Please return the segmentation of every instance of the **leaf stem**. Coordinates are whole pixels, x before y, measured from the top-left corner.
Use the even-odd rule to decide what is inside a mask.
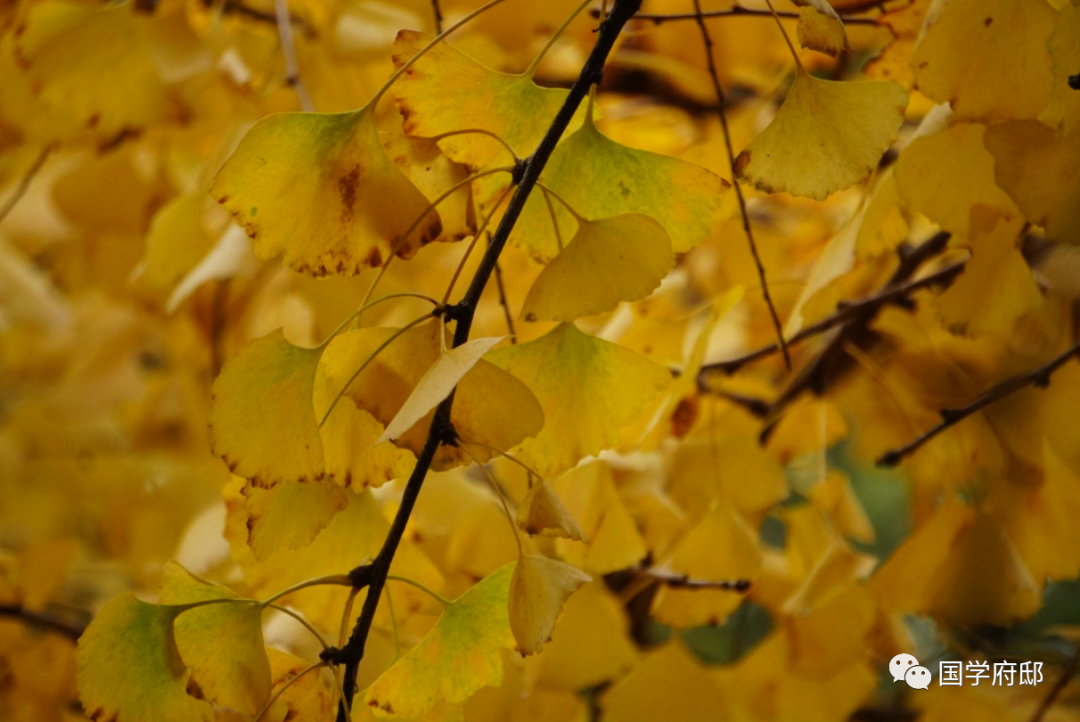
[[[407,577],[398,575],[388,574],[386,578],[390,580],[402,582],[412,586],[422,591],[438,601],[445,607],[451,605],[452,601],[444,597],[422,583]]]
[[[502,451],[492,446],[478,442],[460,439],[461,443],[478,446],[484,448],[497,454],[517,465],[526,471],[530,476],[534,476],[539,480],[543,479],[542,475],[509,453]]]
[[[565,31],[573,21],[593,0],[584,0],[579,5],[551,36],[523,74],[530,77],[534,74],[545,56],[558,39]]]
[[[428,140],[437,141],[458,135],[469,134],[480,134],[490,137],[495,140],[500,144],[509,152],[515,163],[520,162],[520,160],[512,146],[496,133],[483,129],[464,129],[460,130],[449,131],[429,138]]]
[[[790,354],[784,337],[782,324],[769,290],[765,267],[760,257],[741,185],[738,180],[733,178],[733,183],[737,198],[743,226],[755,264],[764,297],[787,369],[792,369]],[[736,163],[726,111],[726,98],[719,79],[713,55],[713,42],[709,31],[704,21],[700,0],[694,0],[696,19],[705,48],[708,68],[718,103],[718,115],[721,123],[730,170],[734,175]]]
[[[771,18],[774,14],[769,11],[750,8],[737,5],[729,9],[723,10],[705,11],[700,14],[704,19],[711,19],[741,17]],[[699,13],[640,13],[634,18],[643,21],[650,21],[657,26],[666,22],[696,20]],[[841,17],[841,21],[847,25],[878,25],[878,18],[846,15]],[[791,11],[775,11],[777,16],[788,19],[799,19],[800,13]],[[591,14],[594,18],[602,16],[599,10],[593,10]],[[876,0],[869,7],[877,5]]]
[[[484,232],[500,206],[512,189],[512,187],[508,187],[498,198],[474,235],[454,272],[442,299],[443,304],[447,304],[458,279],[480,236]]]
[[[480,462],[477,458],[465,445],[460,447],[473,461],[478,466],[489,482],[498,497],[517,544],[520,556],[524,556],[525,552],[518,528],[515,522],[507,501],[500,485],[486,465]]]
[[[545,195],[545,197],[549,194],[558,200],[575,219],[579,224],[583,224],[589,221],[581,215],[557,192],[549,186],[537,180],[537,185]]]
[[[270,708],[290,686],[304,676],[314,670],[327,665],[327,663],[322,661],[318,661],[313,663],[303,670],[291,678],[276,692],[272,696],[256,716],[253,722],[259,722]]]
[[[327,585],[331,585],[352,586],[352,582],[347,575],[330,575],[311,579],[291,586],[273,595],[264,601],[260,602],[261,606],[266,607],[285,596],[302,589],[318,586]]]
[[[438,301],[431,297],[424,294],[413,292],[400,292],[386,295],[374,300],[367,302],[352,313],[338,325],[335,329],[323,342],[319,344],[318,348],[322,348],[326,346],[336,337],[355,319],[368,309],[385,301],[397,298],[415,298],[428,301],[437,307],[440,305]]]
[[[797,52],[781,22],[779,15],[773,6],[771,0],[765,0],[766,3],[791,53],[799,72],[804,73],[806,72],[802,64]],[[699,0],[695,0],[695,8],[699,7]]]

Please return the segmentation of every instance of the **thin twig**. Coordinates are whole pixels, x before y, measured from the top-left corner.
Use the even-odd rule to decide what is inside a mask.
[[[513,317],[508,304],[502,272],[501,265],[496,263],[494,271],[498,292],[500,305],[502,306],[510,337],[511,344],[516,344],[517,340]],[[491,243],[491,234],[487,233],[488,247]]]
[[[278,23],[276,13],[269,13],[246,5],[238,0],[226,0],[218,6],[215,0],[200,0],[205,8],[220,8],[220,12],[224,14],[234,14],[254,21],[271,24]],[[313,27],[302,17],[291,15],[290,23],[303,33],[306,37],[313,38],[317,35]]]
[[[787,368],[791,370],[791,359],[783,333],[782,325],[770,294],[766,277],[766,271],[759,255],[741,186],[737,180],[733,184],[737,197],[744,229],[757,270],[763,294]],[[695,17],[705,48],[709,73],[717,96],[718,112],[722,128],[730,168],[735,171],[735,159],[726,112],[726,99],[720,83],[713,56],[713,41],[703,18],[700,0],[694,0]]]
[[[43,166],[52,151],[52,145],[45,145],[34,161],[21,178],[13,191],[0,209],[0,223],[2,223],[25,194],[34,178]]]
[[[433,10],[436,33],[442,33],[443,29],[443,17],[439,0],[431,0]]]
[[[2,605],[0,609],[0,617],[10,617],[18,619],[30,626],[39,628],[57,633],[74,641],[79,639],[85,628],[76,624],[45,613],[28,610],[19,605]]]
[[[1045,388],[1049,385],[1051,375],[1073,357],[1080,354],[1080,341],[1046,364],[1030,372],[1011,377],[993,386],[967,405],[957,408],[945,408],[940,410],[942,421],[904,446],[888,451],[877,460],[877,466],[894,467],[904,458],[917,450],[932,438],[971,415],[1025,387]]]
[[[767,18],[772,17],[772,12],[765,10],[747,8],[737,5],[731,9],[701,12],[700,17],[708,19],[739,17],[758,17]],[[647,13],[641,13],[635,16],[635,19],[649,21],[657,25],[667,22],[675,21],[698,20],[699,13],[673,13],[669,14]],[[874,25],[878,24],[877,19],[872,17],[862,17],[846,15],[841,17],[842,22],[846,24],[853,24]],[[781,18],[796,19],[800,18],[800,13],[792,11],[779,11],[775,14]],[[600,9],[594,9],[590,12],[593,18],[600,18]]]
[[[1032,716],[1029,722],[1041,722],[1046,713],[1053,705],[1060,695],[1080,669],[1080,646],[1065,664],[1060,677],[1055,683],[1048,694],[1042,701]]]
[[[733,591],[742,593],[748,591],[751,586],[751,582],[745,579],[727,580],[710,580],[694,579],[684,574],[676,574],[651,568],[641,571],[644,576],[651,578],[672,588],[694,590],[722,590]]]
[[[275,0],[275,6],[276,22],[285,64],[285,83],[294,89],[303,112],[314,112],[315,108],[301,77],[297,60],[292,32],[292,22],[288,7],[288,0]]]
[[[600,26],[594,47],[546,133],[534,152],[524,161],[519,183],[462,300],[446,310],[456,322],[453,345],[457,348],[468,341],[477,306],[502,251],[540,175],[556,146],[592,85],[600,82],[606,61],[623,27],[640,8],[641,0],[616,0],[613,12]],[[450,417],[454,396],[453,392],[437,408],[425,442],[403,491],[399,505],[383,545],[368,569],[370,583],[359,618],[347,643],[333,654],[333,662],[345,665],[345,691],[346,707],[351,709],[356,690],[356,677],[373,621],[392,562],[405,531],[426,476],[441,444],[456,444],[456,435]],[[340,711],[339,722],[348,722],[346,712]]]

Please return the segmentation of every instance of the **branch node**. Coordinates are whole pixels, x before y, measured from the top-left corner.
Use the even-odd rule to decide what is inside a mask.
[[[321,651],[319,655],[320,660],[331,665],[337,665],[343,663],[343,650],[337,647],[329,646]]]
[[[1080,73],[1078,73],[1069,77],[1068,82],[1069,86],[1074,90],[1080,90]]]
[[[372,563],[366,563],[358,566],[349,572],[348,576],[353,588],[358,590],[367,587],[371,582],[374,571]]]
[[[513,185],[520,185],[532,156],[528,158],[522,159],[519,158],[515,160],[514,168],[511,173],[511,181]]]

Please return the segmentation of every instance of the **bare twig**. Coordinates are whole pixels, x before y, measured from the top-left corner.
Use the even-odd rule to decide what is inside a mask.
[[[226,0],[220,6],[220,13],[237,15],[258,22],[273,24],[278,24],[276,13],[269,13],[246,5],[239,0]],[[312,38],[316,37],[316,33],[313,27],[301,17],[292,14],[289,19],[292,25],[307,37]],[[218,8],[214,0],[201,0],[204,7],[209,8]]]
[[[435,26],[437,34],[443,32],[443,17],[439,0],[431,0],[433,10]]]
[[[1055,683],[1045,698],[1041,701],[1039,706],[1031,717],[1030,722],[1042,722],[1045,715],[1080,669],[1080,646],[1063,667],[1061,676]]]
[[[1051,375],[1073,357],[1080,354],[1079,342],[1046,364],[1030,372],[1011,377],[993,386],[967,405],[957,408],[945,408],[940,410],[942,421],[907,444],[884,454],[877,460],[878,466],[894,467],[904,458],[913,453],[935,436],[973,414],[1025,387],[1045,388],[1049,385]]]
[[[757,270],[763,293],[787,368],[791,369],[791,361],[780,320],[769,291],[765,268],[760,258],[752,231],[751,224],[741,186],[736,179],[733,184],[737,197],[744,229]],[[705,46],[708,68],[718,103],[718,112],[723,132],[730,169],[735,170],[735,158],[726,113],[726,101],[718,76],[713,55],[713,41],[703,18],[700,0],[694,0],[695,16],[700,33]]]
[[[748,591],[751,586],[751,582],[745,579],[727,580],[704,580],[691,578],[687,575],[666,572],[653,568],[641,571],[643,575],[666,585],[671,588],[693,590],[724,590],[742,593]]]
[[[25,194],[33,180],[44,164],[52,151],[52,146],[46,145],[39,153],[31,165],[20,179],[13,191],[0,209],[0,222],[1,224]]]
[[[461,302],[446,309],[447,318],[456,322],[453,344],[455,348],[468,341],[477,306],[502,251],[545,165],[591,86],[600,82],[606,60],[624,26],[640,8],[641,0],[616,0],[612,13],[600,26],[594,47],[537,149],[523,162],[520,180],[495,233]],[[457,444],[457,439],[450,415],[454,399],[453,392],[437,408],[423,447],[418,455],[416,464],[406,484],[396,513],[381,549],[369,566],[367,594],[358,620],[345,646],[327,653],[328,661],[345,666],[344,678],[346,707],[351,708],[356,691],[356,675],[365,651],[366,643],[390,568],[428,471],[440,446]],[[346,713],[339,712],[339,722],[347,722]]]
[[[84,627],[63,619],[45,613],[28,610],[19,605],[1,605],[0,610],[0,616],[16,618],[31,626],[55,632],[76,642],[84,632]]]
[[[315,109],[309,94],[302,80],[296,56],[294,41],[292,33],[292,20],[288,7],[288,0],[275,0],[276,21],[285,65],[285,78],[286,84],[293,88],[303,111],[312,113]]]
[[[701,17],[708,19],[739,17],[753,17],[772,18],[772,13],[767,10],[753,9],[737,6],[725,10],[707,11],[700,13]],[[667,22],[676,21],[697,20],[699,13],[673,13],[669,14],[639,13],[634,19],[649,21],[657,25]],[[841,16],[842,23],[851,24],[875,25],[879,23],[875,17]],[[777,16],[790,19],[799,19],[800,13],[791,11],[778,11]],[[594,8],[591,12],[592,18],[599,18],[601,13],[599,9]],[[871,3],[867,3],[867,7],[875,7],[880,0],[875,0]]]

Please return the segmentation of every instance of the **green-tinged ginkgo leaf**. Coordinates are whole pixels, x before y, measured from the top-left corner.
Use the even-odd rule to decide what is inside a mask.
[[[522,309],[522,317],[528,321],[571,321],[577,318],[613,310],[620,302],[640,300],[653,292],[675,264],[670,237],[658,222],[643,214],[626,214],[601,220],[580,222],[576,233],[564,250],[543,269],[531,287]]]
[[[506,337],[489,337],[471,340],[460,346],[441,353],[437,359],[417,382],[412,391],[376,443],[398,438],[446,398],[460,381],[480,360],[484,354]]]
[[[313,405],[313,385],[322,349],[297,347],[286,340],[279,329],[250,343],[226,364],[212,386],[213,401],[209,416],[212,448],[236,474],[250,480],[258,486],[269,487],[286,480],[303,481],[321,478],[324,472],[321,440]]]
[[[211,192],[253,239],[257,255],[269,259],[283,253],[284,262],[295,270],[317,276],[329,274],[356,274],[365,268],[380,266],[392,253],[406,258],[439,235],[442,226],[437,211],[428,212],[428,201],[395,164],[381,144],[371,109],[366,107],[356,112],[335,114],[287,113],[264,117],[248,133],[213,181]]]
[[[1028,221],[1043,227],[1049,239],[1075,245],[1080,244],[1080,166],[1080,127],[1070,132],[1056,133],[1038,121],[1011,121],[994,126],[985,132],[985,145],[993,159],[996,182],[1016,203]]]
[[[309,663],[293,655],[269,647],[266,652],[269,659],[272,681],[272,694],[281,693],[263,717],[264,722],[289,722],[293,720],[307,722],[329,722],[334,716],[334,702],[329,689],[316,671],[309,672],[299,679],[294,681],[295,677],[309,667]],[[290,685],[282,691],[286,684]]]
[[[508,609],[511,581],[516,565],[510,564],[491,574],[444,608],[438,623],[421,642],[381,675],[368,690],[364,701],[379,716],[415,717],[444,702],[463,702],[484,686],[501,684],[503,676],[502,650],[513,649],[515,641],[510,626]]]
[[[553,476],[573,467],[581,459],[618,444],[620,429],[635,423],[651,401],[671,383],[671,374],[666,369],[622,347],[581,332],[572,324],[563,323],[542,337],[531,342],[493,351],[487,359],[520,379],[531,389],[542,406],[545,419],[542,431],[520,445],[520,453],[524,461],[545,476]]]
[[[797,28],[798,40],[803,47],[812,49],[835,57],[849,47],[845,30],[839,15],[827,0],[792,0],[796,5],[801,6]]]
[[[543,171],[542,181],[556,192],[583,218],[597,219],[639,212],[652,217],[668,232],[674,252],[683,253],[712,236],[720,222],[721,205],[729,184],[705,168],[669,156],[631,148],[608,138],[588,118],[581,129],[569,136],[556,148]],[[538,190],[531,195],[511,237],[537,258],[546,261],[560,252],[559,238],[566,240],[573,236],[578,220],[559,202]],[[557,219],[559,231],[557,236],[552,216]]]
[[[174,635],[174,621],[184,608],[150,604],[140,601],[130,592],[112,600],[101,609],[80,639],[76,656],[80,699],[90,719],[123,722],[142,722],[146,720],[160,720],[164,722],[208,722],[214,719],[212,705],[188,695],[187,690],[190,674],[178,652]]]
[[[882,156],[892,144],[902,123],[908,92],[893,82],[836,82],[814,78],[800,68],[788,95],[773,121],[736,157],[735,176],[767,192],[785,192],[821,200],[831,194],[856,184],[871,174]]]
[[[248,588],[253,596],[266,597],[290,586],[320,576],[342,574],[375,557],[382,545],[390,526],[369,490],[358,494],[347,490],[348,505],[331,518],[324,528],[310,543],[291,550],[282,543],[263,561],[256,560],[247,545],[248,533],[241,484],[234,482],[225,491],[228,512],[225,533]],[[283,602],[302,611],[320,629],[338,631],[343,607],[349,591],[345,586],[327,585],[309,589],[283,598]],[[390,573],[409,577],[435,590],[443,584],[442,576],[432,563],[409,539],[403,539],[393,562]],[[421,591],[403,585],[394,589],[394,600],[399,603],[399,616],[403,609],[414,610],[430,607],[431,599]],[[275,529],[283,536],[294,534],[288,527],[306,528],[312,519],[300,518],[300,512],[305,512],[311,507],[297,506],[292,517]],[[379,615],[385,614],[385,607],[381,605]],[[376,616],[381,623],[386,617]]]
[[[975,233],[989,231],[998,219],[1018,231],[1024,220],[1015,204],[995,182],[995,159],[984,145],[985,127],[979,124],[961,123],[950,128],[914,139],[900,155],[895,167],[897,190],[906,207],[911,211],[922,213],[949,232],[969,237]]]
[[[326,478],[309,482],[285,481],[266,489],[248,481],[242,490],[248,535],[247,542],[256,560],[265,561],[279,548],[296,549],[308,544],[348,502],[346,492],[332,480]]]
[[[486,447],[505,450],[536,434],[543,425],[543,411],[527,386],[512,375],[481,358],[459,381],[450,420],[460,438],[474,443],[468,449],[479,461],[486,461],[495,453]],[[381,423],[390,424],[422,378],[441,356],[442,348],[439,339],[442,326],[437,318],[405,332],[380,353],[348,387],[347,395],[359,408],[368,412]],[[323,365],[331,388],[341,388],[361,364],[397,331],[389,328],[369,328],[342,334],[327,347]],[[418,454],[426,439],[435,410],[430,410],[395,441],[397,445]],[[473,458],[460,447],[442,445],[437,453],[432,468],[440,471],[457,465],[472,463]]]
[[[915,69],[917,89],[937,102],[949,102],[959,118],[989,121],[1035,118],[1051,99],[1051,60],[1047,45],[1053,31],[1057,14],[1049,3],[1026,0],[937,0],[927,14],[921,35],[909,61]]]
[[[258,605],[222,603],[197,607],[177,616],[174,625],[175,641],[182,660],[190,668],[192,681],[201,692],[201,696],[218,706],[227,707],[249,714],[256,714],[269,699],[271,691],[271,668],[265,650],[262,629],[262,610]],[[233,599],[238,596],[227,588],[197,578],[175,562],[170,562],[163,568],[160,601],[168,605],[186,605],[209,600]]]
[[[591,577],[580,570],[563,562],[545,557],[523,554],[516,566],[510,588],[509,605],[509,621],[519,651],[523,656],[538,653],[548,639],[566,600],[585,583],[591,581]]]
[[[149,43],[133,5],[99,6],[61,0],[52,0],[30,5],[2,50],[10,57],[0,61],[5,79],[0,95],[0,113],[32,137],[50,141],[67,140],[84,136],[107,140],[123,132],[137,131],[175,116],[177,110],[149,54]]]
[[[427,138],[458,130],[483,130],[499,136],[521,157],[529,155],[540,142],[566,97],[567,90],[538,87],[530,74],[506,74],[487,68],[444,41],[435,46],[409,69],[395,84],[392,90],[404,119],[403,126],[405,134]],[[513,160],[505,148],[491,137],[475,133],[452,136],[439,141],[440,146],[452,160],[477,170],[490,165],[508,165]],[[431,40],[431,35],[403,29],[395,39],[393,61],[399,68]]]
[[[565,538],[578,541],[585,541],[583,532],[571,513],[544,480],[539,480],[533,484],[518,507],[516,518],[517,526],[531,535],[541,535]]]

